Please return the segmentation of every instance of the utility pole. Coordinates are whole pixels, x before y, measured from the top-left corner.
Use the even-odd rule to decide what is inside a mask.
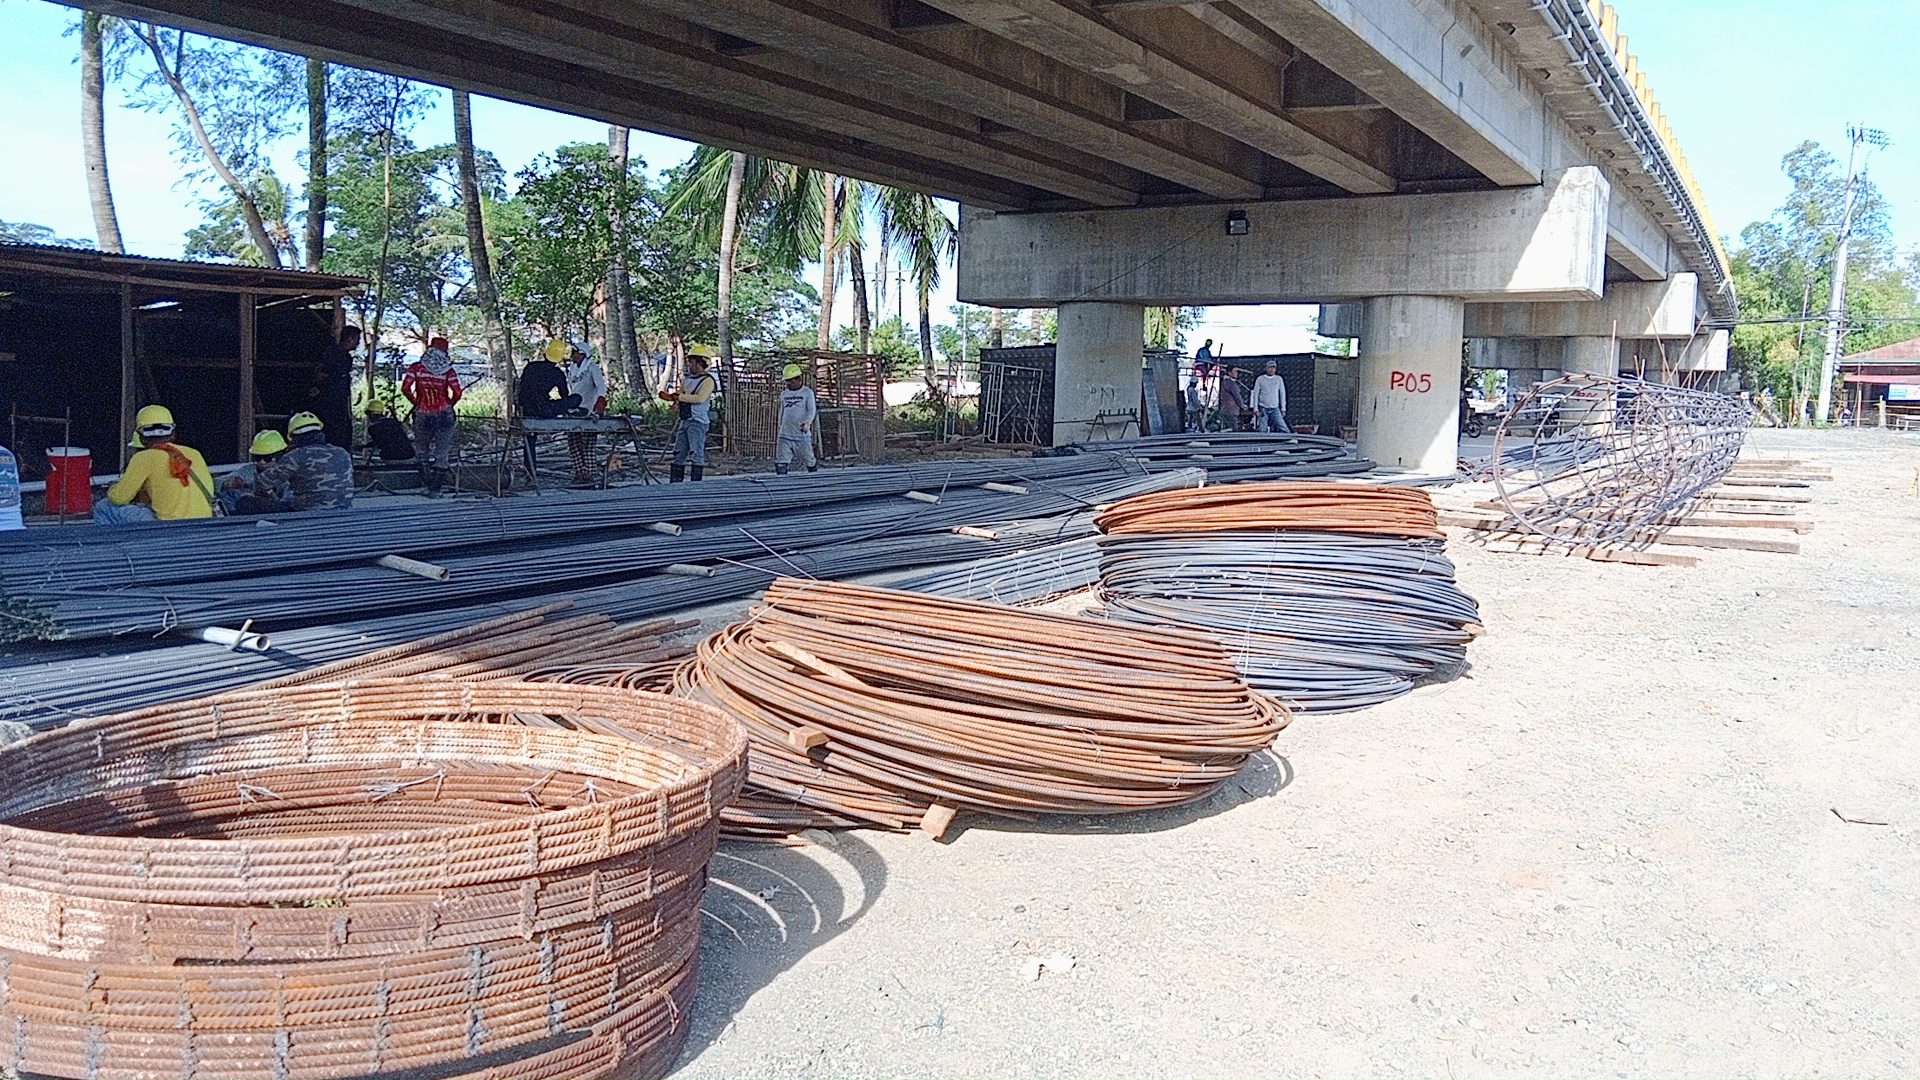
[[[1846,277],[1853,214],[1859,183],[1860,150],[1863,143],[1874,149],[1890,146],[1890,139],[1881,130],[1850,125],[1847,130],[1850,145],[1843,213],[1834,260],[1828,310],[1825,348],[1815,421],[1823,427],[1829,421],[1832,385],[1840,358],[1844,333]]]

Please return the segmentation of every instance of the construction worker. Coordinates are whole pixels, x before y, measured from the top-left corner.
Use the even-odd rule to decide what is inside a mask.
[[[377,398],[368,402],[365,411],[367,422],[367,440],[363,448],[372,448],[383,462],[392,463],[415,461],[416,453],[410,434],[404,425],[390,415],[387,403]]]
[[[266,484],[262,475],[287,448],[287,440],[278,431],[270,429],[256,434],[249,448],[251,462],[227,474],[220,482],[217,497],[222,511],[228,515],[251,515],[284,512],[293,509],[291,487],[284,482],[271,485]]]
[[[711,416],[711,399],[719,384],[707,369],[712,352],[703,346],[693,346],[688,353],[685,371],[676,388],[660,390],[660,399],[676,402],[679,419],[674,435],[673,454],[669,475],[670,482],[679,482],[686,478],[686,468],[691,464],[691,480],[703,480],[706,458],[706,442]]]
[[[434,337],[419,359],[406,369],[402,382],[402,393],[414,406],[413,422],[415,443],[423,483],[429,495],[437,495],[444,484],[449,468],[455,421],[455,406],[461,397],[462,387],[449,355],[446,338]]]
[[[321,419],[313,413],[297,413],[288,420],[290,447],[270,466],[260,472],[260,484],[270,487],[285,484],[291,489],[291,509],[298,511],[343,509],[352,507],[354,489],[353,464],[349,451],[329,443]]]
[[[577,340],[567,343],[568,363],[565,369],[567,399],[577,399],[572,408],[594,418],[602,415],[607,407],[607,377],[601,365],[593,359],[587,346]],[[577,486],[593,483],[594,453],[598,435],[592,431],[568,432],[568,445],[573,468],[573,481]]]
[[[331,437],[339,446],[350,447],[352,443],[351,404],[355,357],[361,342],[361,329],[348,324],[341,329],[337,342],[329,345],[315,373],[311,393],[311,409],[324,419]]]
[[[568,380],[560,365],[570,359],[571,349],[567,343],[555,339],[548,342],[542,351],[526,364],[521,373],[516,390],[517,402],[521,416],[544,419],[559,417],[580,405],[580,399],[568,395]]]
[[[10,531],[24,528],[21,504],[21,495],[17,459],[8,448],[0,445],[0,531]]]
[[[818,468],[813,443],[813,426],[818,416],[817,402],[814,390],[804,384],[802,367],[798,364],[787,364],[783,371],[785,387],[780,396],[780,414],[775,462],[777,475],[787,475],[796,455],[807,472],[815,472]]]
[[[1277,361],[1270,359],[1265,362],[1265,372],[1256,379],[1253,387],[1252,404],[1256,420],[1255,431],[1290,434],[1291,429],[1285,418],[1287,406],[1287,391],[1284,379],[1277,371]]]
[[[131,457],[123,474],[94,505],[94,521],[104,525],[204,518],[213,516],[215,500],[212,477],[199,451],[174,443],[175,425],[170,409],[159,405],[147,405],[136,414],[137,446],[142,448]]]

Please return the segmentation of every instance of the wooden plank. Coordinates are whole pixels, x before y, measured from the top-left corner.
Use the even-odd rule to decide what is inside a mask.
[[[1766,515],[1756,516],[1744,516],[1733,514],[1702,514],[1696,513],[1685,517],[1672,524],[1708,528],[1747,528],[1790,529],[1799,534],[1811,533],[1815,523],[1806,519]]]
[[[1674,553],[1643,551],[1628,549],[1585,547],[1570,549],[1548,546],[1536,540],[1492,539],[1481,545],[1487,550],[1504,553],[1582,557],[1591,561],[1617,563],[1630,565],[1695,567],[1699,562],[1699,557]]]
[[[1790,488],[1805,488],[1811,485],[1805,481],[1758,477],[1745,477],[1730,475],[1720,481],[1721,486],[1738,487],[1767,487]]]
[[[237,392],[237,446],[238,460],[248,460],[255,419],[255,374],[254,365],[257,358],[257,310],[255,294],[243,293],[237,299],[236,311],[239,331],[239,346]]]
[[[1668,530],[1660,535],[1656,542],[1667,545],[1704,548],[1746,550],[1787,554],[1799,554],[1800,548],[1798,541],[1745,537],[1726,537],[1688,533],[1677,530]]]
[[[1749,502],[1726,496],[1708,497],[1703,503],[1707,508],[1715,511],[1748,515],[1790,515],[1797,512],[1796,504],[1765,503]]]
[[[1793,492],[1758,490],[1744,490],[1737,492],[1725,492],[1715,488],[1708,491],[1709,497],[1720,498],[1731,498],[1755,502],[1796,503],[1812,503],[1812,494]]]

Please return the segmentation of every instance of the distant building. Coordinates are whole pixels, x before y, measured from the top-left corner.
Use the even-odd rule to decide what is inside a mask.
[[[1890,411],[1920,411],[1920,336],[1843,357],[1839,364],[1847,389],[1847,398],[1860,409],[1873,409],[1884,399]]]

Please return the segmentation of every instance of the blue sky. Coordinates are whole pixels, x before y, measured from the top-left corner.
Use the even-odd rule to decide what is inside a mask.
[[[1731,237],[1775,206],[1787,190],[1778,159],[1802,139],[1813,139],[1839,150],[1849,121],[1882,128],[1895,140],[1892,148],[1874,155],[1870,174],[1892,203],[1897,240],[1908,247],[1920,240],[1920,108],[1916,108],[1920,43],[1920,0],[1621,0],[1620,22],[1698,177],[1718,229]],[[0,171],[0,219],[44,224],[67,236],[91,237],[79,147],[77,39],[62,36],[76,13],[44,0],[0,0],[0,40],[8,44],[6,65],[0,65],[0,144],[11,167]],[[177,257],[184,232],[200,220],[199,201],[207,192],[181,186],[168,116],[120,108],[114,94],[107,116],[109,159],[121,226],[130,253]],[[605,138],[603,124],[476,97],[474,104],[476,140],[514,171],[559,143]],[[1215,308],[1198,331],[1241,353],[1301,348],[1309,341],[1301,309]],[[678,163],[691,148],[680,141],[636,132],[635,151],[654,169]],[[416,139],[450,138],[450,111],[443,106],[419,123]],[[282,176],[298,176],[291,142],[275,158]],[[951,303],[950,275],[938,304]]]

